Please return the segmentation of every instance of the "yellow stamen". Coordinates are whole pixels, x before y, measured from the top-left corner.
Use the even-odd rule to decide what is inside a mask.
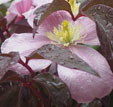
[[[73,15],[76,17],[79,11],[80,3],[76,3],[78,2],[75,0],[67,0],[66,1],[70,3],[68,4],[70,4]]]
[[[68,46],[73,43],[75,44],[79,43],[77,42],[82,40],[81,39],[85,38],[80,36],[81,35],[80,28],[83,26],[80,25],[76,26],[76,27],[71,24],[71,23],[66,20],[65,20],[61,23],[62,24],[58,26],[58,29],[55,27],[54,26],[53,33],[51,32],[47,32],[47,34],[48,38],[52,40],[52,43],[57,44],[63,44],[64,46]]]

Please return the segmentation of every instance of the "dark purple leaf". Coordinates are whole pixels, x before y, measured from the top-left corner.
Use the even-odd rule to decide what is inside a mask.
[[[17,63],[20,58],[18,53],[14,52],[12,52],[8,54],[0,54],[0,78],[3,76],[10,66],[11,66]]]
[[[97,25],[97,31],[98,35],[101,45],[101,52],[107,59],[111,67],[111,68],[113,72],[113,8],[110,7],[102,4],[97,4],[99,5],[95,5],[90,8],[86,11],[84,12],[95,21]]]
[[[25,32],[29,33],[32,33],[32,29],[29,25],[26,19],[25,20],[24,18],[20,20],[12,25],[12,29],[13,29],[15,33],[27,33]]]
[[[111,0],[84,0],[86,1],[82,3],[81,6],[80,10],[83,9],[81,10],[86,11],[93,6],[99,4],[103,4],[108,6],[113,7],[113,1]]]
[[[103,107],[112,107],[112,105],[110,104],[110,101],[112,100],[112,98],[110,99],[110,95],[106,96],[104,98],[101,99],[101,103],[102,103]],[[111,105],[111,106],[110,105]]]
[[[97,72],[90,67],[87,63],[76,55],[71,53],[71,52],[66,49],[60,47],[54,46],[56,45],[48,44],[50,45],[45,45],[43,46],[39,49],[32,53],[31,55],[33,55],[37,53],[46,59],[48,59],[58,64],[74,69],[78,69],[91,74],[97,76],[99,76]]]
[[[58,75],[57,68],[57,64],[53,62],[50,66],[48,72],[55,75]]]
[[[6,79],[10,77],[13,75],[13,76],[18,75],[16,73],[12,71],[8,71],[0,81],[0,106],[3,107],[16,107],[17,106],[19,91],[20,87],[17,85],[20,84],[16,81],[12,82],[14,81],[10,81]]]
[[[103,107],[101,101],[99,100],[95,100],[90,103],[86,104],[83,104],[79,107]],[[106,105],[106,107],[107,107],[107,106]]]
[[[34,53],[32,56],[32,54],[28,57],[26,58],[30,60],[31,59],[44,59],[44,57],[43,57],[39,54],[38,53]]]
[[[2,82],[4,83],[0,83],[0,106],[3,107],[16,107],[17,106],[18,98],[19,91],[20,87],[16,84],[13,82]]]
[[[71,107],[71,98],[70,93],[66,85],[58,78],[48,73],[40,74],[39,75],[32,78],[31,76],[27,75],[26,75],[22,77],[18,74],[17,73],[12,71],[8,71],[0,81],[0,107],[44,107],[51,107],[51,105],[55,105],[55,107]],[[46,90],[46,94],[45,92]],[[61,97],[61,101],[60,99]]]
[[[35,105],[32,103],[34,99],[32,98],[31,91],[30,87],[28,87],[30,85],[26,86],[25,84],[24,86],[24,81],[27,82],[26,79],[24,79],[15,72],[11,71],[10,71],[6,72],[6,73],[0,82],[0,106],[3,107],[37,107],[37,103],[35,103]],[[28,83],[29,84],[29,81]]]
[[[53,0],[53,2],[48,4],[46,4],[38,8],[34,13],[35,15],[36,13],[36,16],[34,20],[34,34],[40,24],[42,23],[44,19],[50,15],[52,13],[59,10],[65,10],[71,13],[71,9],[69,3],[64,0]]]
[[[57,77],[49,73],[44,73],[40,74],[36,76],[35,76],[33,80],[35,80],[37,84],[38,84],[42,87],[41,91],[42,89],[46,91],[46,93],[44,94],[47,96],[49,96],[49,100],[51,101],[51,106],[60,107],[71,107],[72,105],[71,96],[69,90],[63,81],[62,81]],[[46,94],[48,94],[50,95],[46,95]],[[47,98],[48,100],[48,97]]]
[[[7,21],[6,18],[3,17],[1,11],[0,14],[0,27],[4,28],[2,29],[6,28]]]

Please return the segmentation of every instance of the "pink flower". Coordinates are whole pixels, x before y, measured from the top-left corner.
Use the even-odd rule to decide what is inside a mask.
[[[100,53],[95,50],[84,45],[80,45],[77,43],[82,43],[92,45],[98,45],[99,43],[96,32],[96,27],[94,22],[88,18],[86,17],[81,17],[75,21],[72,20],[71,16],[68,12],[64,11],[57,11],[46,18],[43,23],[39,26],[38,32],[33,40],[32,36],[33,35],[29,33],[19,34],[14,34],[8,39],[3,43],[1,49],[2,53],[7,53],[13,51],[19,52],[23,61],[25,61],[25,56],[28,56],[30,53],[44,45],[53,43],[62,47],[66,46],[71,52],[76,54],[77,55],[89,64],[92,68],[96,70],[100,76],[100,78],[92,75],[90,74],[77,69],[70,69],[60,65],[58,65],[58,72],[59,78],[60,78],[66,83],[69,88],[72,95],[73,99],[80,103],[87,103],[91,101],[96,98],[101,98],[109,94],[113,88],[113,75],[108,64],[106,60]],[[49,66],[51,63],[51,61],[45,60],[45,62],[42,60],[30,60],[28,64],[32,69],[36,71],[39,70],[40,66],[43,68]],[[22,66],[15,65],[16,67],[20,67],[19,68],[11,67],[19,73],[21,72],[23,74],[27,73],[27,71],[24,71]],[[67,38],[67,32],[69,36],[68,40]]]
[[[53,0],[14,0],[8,10],[8,13],[6,17],[8,21],[11,21],[16,15],[17,17],[16,21],[17,21],[21,20],[24,16],[25,13],[30,11],[38,7],[39,7],[44,4],[51,2]]]

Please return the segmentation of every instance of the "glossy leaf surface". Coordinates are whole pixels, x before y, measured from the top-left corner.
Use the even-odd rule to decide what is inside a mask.
[[[46,59],[48,59],[56,63],[64,66],[67,67],[74,69],[78,69],[89,73],[94,75],[98,76],[98,75],[95,70],[94,70],[83,60],[76,55],[71,53],[71,52],[66,49],[59,47],[58,47],[54,45],[50,44],[49,45],[45,45],[41,47],[41,48],[31,54],[33,55],[37,54],[36,53],[40,55]]]

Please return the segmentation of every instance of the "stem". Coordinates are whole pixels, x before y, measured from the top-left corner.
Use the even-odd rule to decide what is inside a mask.
[[[4,28],[4,29],[6,32],[9,38],[11,35],[7,28]]]
[[[44,95],[40,92],[38,92],[38,96],[39,95],[43,102],[46,106],[46,107],[50,107],[51,103],[50,105],[50,101],[48,101],[43,97]],[[36,83],[36,82],[37,81],[33,80],[30,82],[33,83],[33,82]],[[38,83],[38,86],[41,87],[41,84]],[[40,89],[41,91],[41,88]]]
[[[30,75],[34,75],[35,72],[32,70],[30,66],[29,66],[20,59],[19,62],[19,63],[25,67],[26,69],[27,67],[27,70],[32,74]]]
[[[84,16],[86,16],[81,13],[79,13],[75,18],[74,16],[72,12],[70,13],[73,21],[76,21],[79,17]]]
[[[38,95],[41,96],[40,94],[41,93],[37,91],[32,84],[32,80],[31,82],[24,81],[23,79],[21,80],[16,80],[23,83],[23,86],[26,86],[31,89],[33,93],[36,98],[38,106],[38,107],[42,107],[42,106],[39,99]]]
[[[3,43],[5,39],[5,38],[3,34],[3,32],[0,27],[0,38]]]
[[[40,94],[34,87],[31,82],[30,82],[29,86],[34,94],[35,98],[36,96],[37,103],[39,107],[42,107],[42,103],[41,105],[38,95],[40,96]]]
[[[83,16],[86,16],[80,13],[74,18],[74,22],[75,21],[79,18]]]

